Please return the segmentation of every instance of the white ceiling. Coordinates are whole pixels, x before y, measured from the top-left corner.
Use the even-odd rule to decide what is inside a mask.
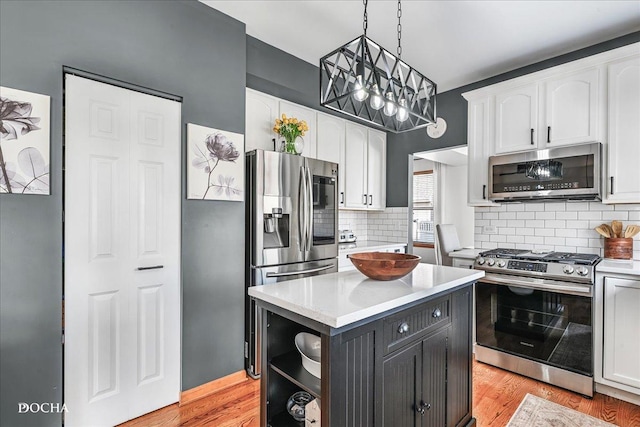
[[[640,31],[640,0],[500,1],[463,0],[457,1],[437,1],[405,0],[402,4],[402,58],[419,71],[437,83],[441,92],[636,31]],[[363,3],[359,0],[335,1],[321,0],[258,1],[242,0],[199,0],[204,3],[245,23],[248,34],[315,65],[319,65],[319,58],[363,33]],[[397,2],[388,0],[368,0],[368,36],[395,54],[397,43]]]
[[[467,165],[468,157],[468,150],[466,146],[447,149],[422,152],[412,154],[417,158],[420,158],[452,166],[458,166]]]

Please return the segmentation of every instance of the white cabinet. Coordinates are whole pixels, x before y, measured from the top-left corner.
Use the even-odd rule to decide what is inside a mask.
[[[385,209],[386,202],[386,134],[351,122],[346,122],[345,147],[345,168],[344,181],[345,185],[344,200],[344,207],[350,209]]]
[[[383,210],[386,206],[386,133],[370,129],[368,130],[367,177],[368,209]]]
[[[496,154],[527,150],[536,148],[537,142],[535,132],[538,120],[538,84],[532,84],[513,89],[496,95],[496,101],[495,113],[496,117],[495,128],[496,141],[495,150]]]
[[[640,159],[640,57],[636,56],[608,64],[608,167],[606,187],[606,193],[603,203],[640,203],[640,169],[638,159]]]
[[[488,200],[488,158],[491,154],[492,141],[493,103],[493,97],[488,96],[477,100],[469,101],[468,107],[468,206],[490,206],[494,204]]]
[[[546,79],[505,91],[496,95],[496,154],[539,149],[588,142],[599,140],[600,121],[599,106],[599,96],[601,88],[600,68],[594,67]]]
[[[280,100],[279,105],[279,117],[284,114],[288,117],[295,117],[300,121],[304,120],[307,124],[309,128],[309,131],[305,133],[304,137],[302,137],[304,141],[304,146],[302,156],[314,158],[316,157],[316,112],[312,109],[289,102]]]
[[[549,80],[544,83],[545,89],[545,119],[538,133],[539,148],[551,147],[599,140],[599,115],[600,69],[593,68]]]
[[[321,160],[330,161],[338,164],[338,195],[339,207],[344,207],[345,203],[345,180],[344,173],[346,164],[345,159],[345,120],[333,116],[318,112],[317,115],[317,158]]]
[[[633,388],[640,394],[640,341],[639,337],[640,325],[640,278],[634,280],[614,277],[604,277],[604,324],[603,331],[604,335],[602,377],[607,380],[613,381]]]
[[[278,136],[273,131],[275,120],[278,116],[278,99],[254,90],[246,89],[246,101],[245,150],[250,151],[255,149],[274,150],[274,143],[273,139]]]

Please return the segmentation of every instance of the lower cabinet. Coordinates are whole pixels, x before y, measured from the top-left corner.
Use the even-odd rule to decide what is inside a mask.
[[[383,363],[383,417],[385,426],[442,426],[446,425],[446,382],[447,360],[447,341],[449,328],[445,328],[431,336],[417,343],[396,352],[386,358]]]
[[[331,328],[312,320],[270,305],[260,308],[266,311],[267,321],[263,326],[263,366],[269,366],[263,372],[261,387],[261,426],[299,426],[286,411],[286,402],[293,393],[304,390],[320,401],[321,427],[338,426],[342,427],[359,426],[391,427],[404,426],[470,426],[475,424],[471,409],[471,302],[473,285],[469,284],[455,291],[442,293],[418,303],[392,310],[358,323],[356,327]],[[321,379],[314,377],[304,369],[294,343],[295,334],[305,331],[321,336],[322,351]]]

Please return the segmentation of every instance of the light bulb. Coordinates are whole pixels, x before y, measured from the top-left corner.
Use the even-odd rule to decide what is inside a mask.
[[[356,81],[354,85],[355,92],[353,94],[354,99],[361,102],[365,100],[368,96],[368,93],[365,88],[363,83],[363,79],[362,75],[358,75],[357,77],[356,75]]]
[[[406,99],[402,98],[397,102],[399,102],[399,106],[397,111],[396,118],[398,121],[403,122],[407,120],[409,116]]]
[[[384,99],[380,93],[380,92],[379,88],[377,84],[373,84],[371,91],[373,92],[370,100],[370,104],[373,109],[377,110],[381,109],[384,105]]]
[[[397,107],[393,99],[393,95],[392,92],[387,92],[385,96],[387,100],[385,103],[383,111],[385,115],[389,116],[393,116],[397,111]]]

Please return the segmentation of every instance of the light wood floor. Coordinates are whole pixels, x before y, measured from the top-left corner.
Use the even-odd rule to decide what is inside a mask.
[[[593,399],[588,399],[574,393],[502,370],[495,367],[473,361],[473,413],[479,427],[492,426],[498,427],[505,426],[527,393],[535,395],[617,425],[621,427],[640,427],[640,407],[620,400],[597,393]],[[172,405],[123,424],[124,427],[181,426],[259,427],[259,381],[248,379],[240,384],[184,406]]]

